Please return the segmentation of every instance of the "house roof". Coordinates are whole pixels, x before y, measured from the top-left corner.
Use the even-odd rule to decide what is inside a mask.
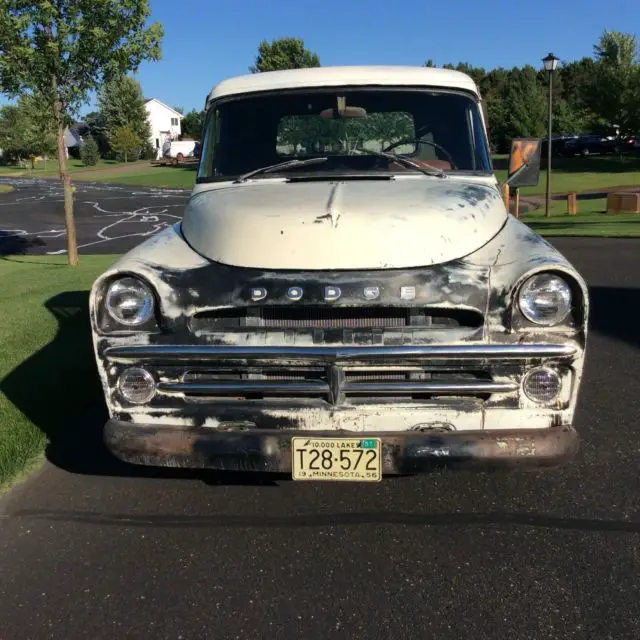
[[[183,119],[184,115],[172,108],[167,105],[156,98],[145,98],[144,101],[145,105],[150,102],[155,102],[157,103],[178,116],[178,117]]]
[[[348,85],[389,86],[422,86],[464,89],[478,95],[478,89],[471,77],[459,71],[437,68],[436,67],[399,66],[338,66],[295,69],[247,74],[226,79],[214,86],[208,97],[208,101],[221,97],[244,93],[293,88],[342,86]]]

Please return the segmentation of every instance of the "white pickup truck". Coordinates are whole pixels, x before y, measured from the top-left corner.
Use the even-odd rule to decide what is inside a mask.
[[[379,481],[383,474],[420,473],[446,462],[451,465],[552,466],[570,459],[579,447],[573,422],[585,357],[589,293],[582,277],[558,251],[508,212],[493,172],[479,91],[470,76],[454,71],[421,67],[324,67],[253,74],[223,81],[209,94],[197,180],[182,220],[130,251],[96,280],[91,293],[91,318],[95,353],[110,418],[105,427],[106,445],[122,460],[139,464],[287,473],[295,480]]]

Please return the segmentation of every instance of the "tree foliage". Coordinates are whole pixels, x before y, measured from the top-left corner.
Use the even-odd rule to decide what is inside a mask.
[[[109,135],[109,141],[112,148],[116,153],[122,157],[125,163],[132,157],[137,157],[140,152],[140,148],[143,142],[131,127],[123,126],[119,126]]]
[[[636,37],[631,34],[604,31],[594,49],[594,56],[561,63],[554,75],[553,90],[553,134],[566,134],[594,131],[612,134],[614,125],[619,125],[621,134],[636,133],[640,128],[640,64]],[[444,68],[454,69],[470,75],[479,87],[483,99],[492,149],[499,152],[507,152],[513,137],[537,137],[547,135],[548,74],[543,69],[535,70],[530,66],[487,70],[466,63],[444,64]],[[425,66],[436,67],[434,60],[426,60]]]
[[[139,82],[129,76],[124,75],[115,77],[105,83],[98,92],[98,103],[101,115],[103,119],[105,132],[108,140],[118,129],[124,127],[131,129],[136,135],[140,141],[138,148],[138,155],[148,156],[149,152],[147,148],[151,143],[151,130],[142,90]]]
[[[80,156],[84,166],[95,166],[99,159],[99,150],[98,145],[92,135],[88,135],[80,147]]]
[[[15,105],[6,105],[0,109],[0,146],[8,155],[14,157],[19,163],[24,159],[31,159],[33,165],[34,157],[54,155],[56,148],[56,132],[39,96],[35,95],[24,95]]]
[[[88,127],[90,136],[92,137],[97,144],[100,157],[107,157],[110,151],[107,131],[106,120],[103,114],[99,112],[91,112],[84,117],[84,122]]]
[[[196,111],[195,109],[185,114],[181,122],[182,138],[192,138],[196,140],[200,140],[202,133],[204,114],[202,111]]]
[[[320,67],[320,60],[318,55],[305,48],[304,42],[301,38],[289,37],[283,37],[270,42],[263,40],[258,47],[258,54],[255,60],[255,64],[249,70],[253,73],[280,70],[301,68]]]
[[[67,166],[63,138],[65,125],[69,124],[72,115],[86,100],[90,91],[95,90],[105,81],[138,68],[142,61],[160,59],[160,46],[163,30],[160,24],[145,25],[150,14],[149,0],[0,0],[0,92],[16,97],[27,94],[38,94],[47,107],[56,130],[60,176],[64,186],[65,218],[67,231],[69,264],[77,264],[77,250],[73,209],[73,193]]]
[[[638,62],[638,46],[636,37],[631,34],[605,31],[594,48],[595,60],[594,71],[590,97],[591,108],[598,116],[601,122],[619,125],[622,131],[640,127],[640,92],[639,88],[640,78],[640,68]]]

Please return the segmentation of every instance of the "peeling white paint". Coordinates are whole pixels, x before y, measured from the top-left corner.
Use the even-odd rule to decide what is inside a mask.
[[[202,255],[227,265],[268,269],[369,269],[414,267],[446,262],[466,255],[489,241],[503,226],[507,216],[502,200],[490,179],[483,184],[451,176],[446,180],[421,175],[417,178],[377,181],[344,181],[338,190],[333,182],[293,183],[259,181],[200,193],[192,198],[185,213],[182,229],[188,242]]]

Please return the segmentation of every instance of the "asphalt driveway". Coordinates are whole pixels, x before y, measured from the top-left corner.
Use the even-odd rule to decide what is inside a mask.
[[[189,191],[170,189],[134,187],[96,183],[78,182],[73,183],[76,188],[74,209],[79,253],[117,254],[126,252],[161,229],[180,220],[189,195]],[[0,183],[15,185],[13,192],[0,194],[0,255],[17,254],[66,254],[66,235],[62,186],[58,180],[0,178]]]
[[[585,381],[575,422],[584,440],[578,458],[566,467],[546,473],[504,473],[438,472],[423,476],[388,479],[378,485],[320,484],[132,467],[113,461],[100,445],[100,428],[105,418],[103,408],[70,423],[67,446],[48,449],[48,462],[37,474],[0,501],[0,639],[200,638],[261,638],[518,639],[638,640],[640,633],[640,242],[635,240],[563,239],[553,242],[576,264],[588,281],[593,298]],[[92,192],[103,209],[124,211],[156,205],[177,215],[185,196],[114,192],[80,191],[88,220],[93,213]],[[42,400],[34,386],[34,404]]]

